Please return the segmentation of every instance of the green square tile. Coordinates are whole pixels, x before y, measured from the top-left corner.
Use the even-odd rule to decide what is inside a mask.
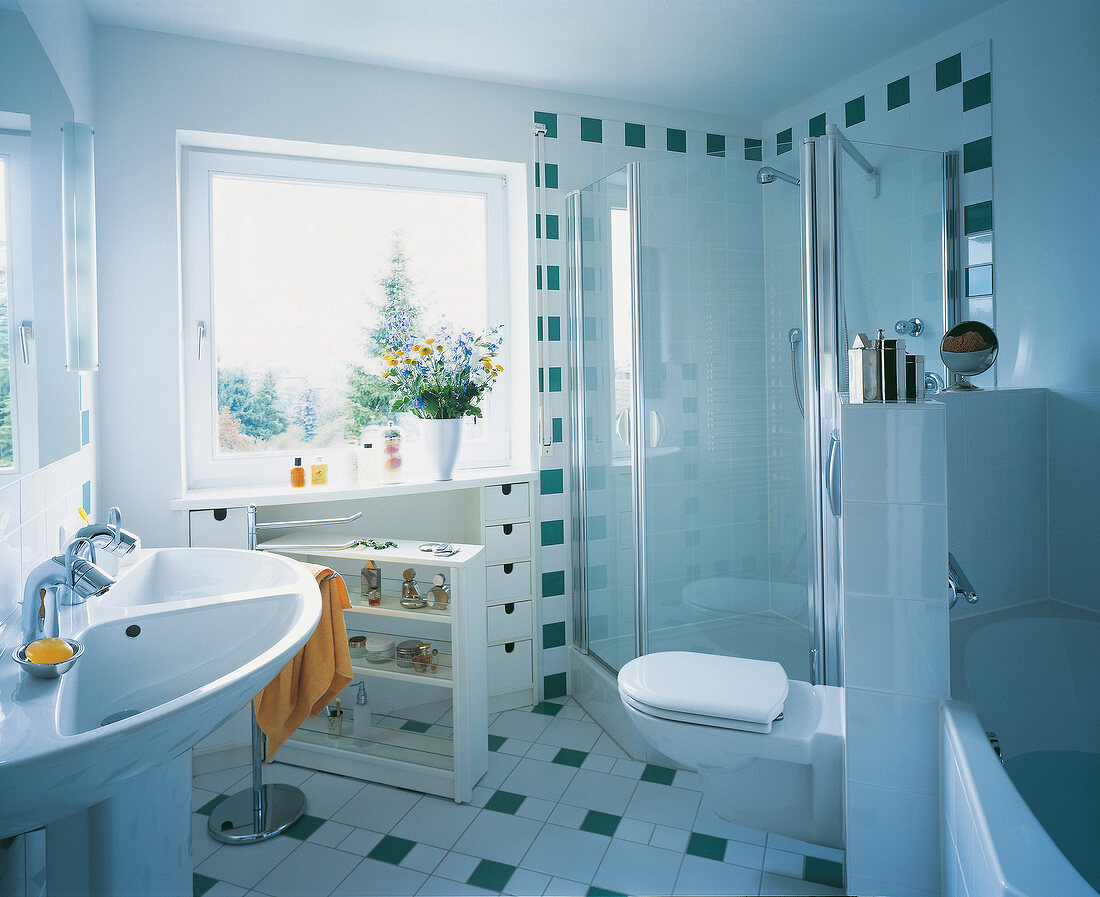
[[[717,156],[724,157],[726,153],[726,140],[724,135],[710,134],[709,132],[706,136],[706,151],[708,156]]]
[[[724,861],[727,843],[725,839],[692,831],[686,849],[686,853],[692,855],[721,862]]]
[[[540,291],[543,287],[543,273],[542,266],[536,266],[536,288]]]
[[[544,697],[548,699],[560,697],[564,697],[567,693],[567,680],[566,673],[562,672],[544,676]]]
[[[366,856],[371,859],[398,866],[408,853],[416,846],[416,842],[386,834]]]
[[[666,150],[672,152],[686,153],[686,131],[678,129],[666,129]]]
[[[546,234],[548,239],[555,240],[559,239],[560,234],[559,219],[559,215],[546,215]]]
[[[525,796],[501,790],[497,790],[489,799],[486,803],[484,808],[493,811],[507,814],[514,815],[525,800]]]
[[[910,80],[908,75],[895,81],[891,82],[887,85],[887,107],[888,111],[907,105],[910,101]]]
[[[194,812],[206,816],[210,816],[215,808],[225,800],[227,799],[229,795],[224,794],[220,794],[211,799],[201,807]]]
[[[991,137],[987,137],[964,144],[963,149],[963,172],[967,173],[988,168],[992,165]]]
[[[492,734],[488,734],[488,749],[492,752],[497,752],[504,744],[507,738]]]
[[[565,571],[551,571],[542,573],[542,594],[544,598],[557,596],[565,594]]]
[[[645,128],[643,124],[628,123],[625,123],[625,145],[628,147],[645,148]]]
[[[507,884],[517,867],[489,860],[481,860],[477,867],[467,880],[467,884],[487,890],[497,892],[501,892]]]
[[[602,143],[602,120],[582,117],[580,124],[580,139],[585,142],[589,142]]]
[[[82,485],[82,507],[85,511],[86,514],[91,515],[91,481],[85,481]]]
[[[553,758],[552,762],[556,764],[578,768],[581,767],[588,755],[588,752],[565,748],[561,748]]]
[[[839,889],[843,887],[843,864],[834,861],[812,857],[806,857],[804,863],[804,880]]]
[[[538,373],[538,390],[541,394],[544,390],[544,370],[541,368],[539,368]]]
[[[581,824],[580,830],[612,837],[621,821],[622,816],[590,810]]]
[[[809,136],[812,137],[824,136],[826,129],[826,114],[824,113],[809,119]]]
[[[590,886],[585,893],[585,897],[627,897],[627,895],[614,891],[594,886]]]
[[[562,468],[555,469],[540,470],[540,495],[557,494],[562,494],[564,491],[564,473]]]
[[[560,289],[560,270],[559,266],[553,265],[548,265],[546,269],[547,275],[546,281],[548,290],[555,291]]]
[[[762,161],[762,140],[753,138],[744,138],[744,159],[748,161]]]
[[[963,112],[968,111],[989,104],[991,100],[991,75],[987,73],[972,79],[963,82]]]
[[[566,644],[566,634],[565,621],[543,624],[543,648],[546,649],[550,648],[561,647]]]
[[[942,60],[936,63],[936,88],[937,92],[958,84],[961,80],[961,53]]]
[[[545,163],[546,188],[551,189],[557,189],[559,184],[558,173],[558,165],[555,163]]]
[[[558,520],[541,521],[541,545],[546,546],[564,544],[564,520]]]
[[[552,418],[552,443],[561,443],[563,440],[563,418]]]
[[[864,122],[866,118],[865,101],[865,96],[861,96],[845,103],[845,121],[846,127],[851,127],[854,125]]]
[[[431,728],[431,724],[425,722],[413,720],[409,720],[402,724],[401,729],[404,730],[419,733],[425,733]]]
[[[543,319],[540,315],[536,320],[537,337],[537,341],[543,341],[544,335]]]
[[[642,774],[641,779],[643,781],[659,784],[668,785],[672,784],[676,773],[675,769],[669,768],[654,764],[647,764]]]
[[[992,230],[993,225],[992,212],[992,201],[988,201],[964,206],[964,230],[966,235]]]
[[[303,815],[289,828],[285,830],[285,834],[298,840],[305,841],[324,824],[325,819],[307,815]]]
[[[563,705],[552,702],[544,701],[533,706],[530,712],[542,715],[552,716],[557,716],[561,711]],[[545,624],[549,626],[554,624]],[[560,624],[564,627],[564,623]]]
[[[534,122],[546,125],[546,136],[549,138],[557,138],[557,115],[553,113],[540,112],[536,111],[534,114]]]
[[[562,369],[559,367],[550,367],[548,379],[549,384],[548,388],[549,392],[562,392]]]
[[[776,133],[777,155],[791,151],[793,147],[793,129],[789,128]]]
[[[561,320],[560,316],[549,316],[547,319],[547,329],[549,341],[561,341]]]
[[[193,897],[201,897],[214,887],[219,882],[215,879],[193,872]]]

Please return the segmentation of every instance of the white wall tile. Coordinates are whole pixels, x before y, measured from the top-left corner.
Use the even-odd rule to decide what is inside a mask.
[[[946,573],[947,517],[945,506],[888,504],[844,501],[843,506],[844,575],[846,592],[891,597],[935,600],[944,594]],[[943,557],[942,563],[927,564],[926,557]]]
[[[846,692],[848,780],[934,794],[939,791],[939,699],[875,692],[857,688],[848,688]]]
[[[857,875],[935,892],[940,885],[939,804],[938,796],[858,783],[850,783],[848,789],[847,824],[850,831],[847,859],[850,868]]]
[[[931,602],[849,595],[845,598],[845,681],[848,686],[932,697],[949,695],[948,632],[947,601]]]

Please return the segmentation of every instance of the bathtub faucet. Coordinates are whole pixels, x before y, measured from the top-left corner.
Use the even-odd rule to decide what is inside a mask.
[[[949,552],[948,577],[949,607],[953,608],[960,597],[964,597],[969,604],[976,604],[979,599],[978,595],[952,553]]]

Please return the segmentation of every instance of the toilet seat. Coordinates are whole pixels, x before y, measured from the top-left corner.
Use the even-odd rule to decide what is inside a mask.
[[[753,732],[768,733],[781,713],[790,687],[784,668],[777,662],[685,652],[660,652],[634,659],[623,667],[618,676],[620,696],[638,712],[665,719]]]

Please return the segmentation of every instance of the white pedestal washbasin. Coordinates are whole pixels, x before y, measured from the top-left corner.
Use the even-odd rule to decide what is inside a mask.
[[[61,633],[84,642],[85,653],[61,679],[42,680],[29,677],[6,655],[0,663],[0,838],[51,824],[112,798],[135,778],[176,759],[244,706],[306,642],[321,616],[317,584],[304,567],[279,556],[231,550],[186,548],[150,551],[103,596],[61,611]]]

